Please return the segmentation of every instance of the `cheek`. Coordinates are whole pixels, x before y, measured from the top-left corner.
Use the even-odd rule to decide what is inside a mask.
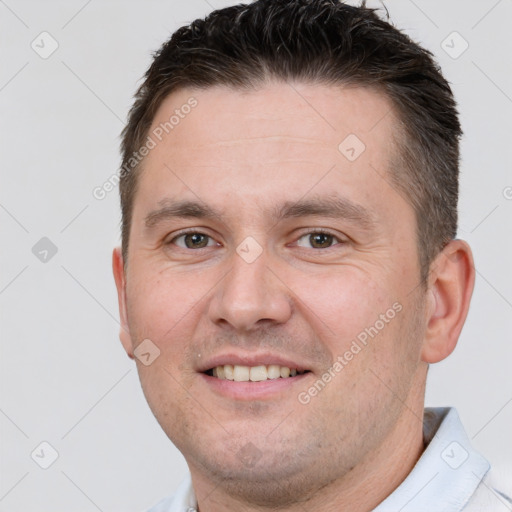
[[[168,361],[161,357],[148,367],[138,367],[140,382],[146,400],[153,414],[169,438],[177,445],[180,439],[186,439],[195,435],[194,431],[201,425],[201,415],[204,405],[190,394],[184,391],[188,387],[176,370],[169,367]]]
[[[335,273],[331,271],[323,276],[308,277],[293,288],[300,300],[297,304],[304,304],[303,313],[323,334],[326,339],[332,339],[331,349],[337,352],[345,350],[347,342],[355,338],[366,329],[374,325],[379,319],[379,315],[384,314],[391,308],[396,299],[393,295],[391,286],[383,277],[380,283],[370,277],[365,273],[354,267],[346,267]]]
[[[147,337],[157,344],[162,352],[176,352],[185,348],[176,343],[168,343],[167,340],[185,337],[195,323],[195,317],[201,298],[209,288],[205,285],[198,285],[192,280],[164,274],[147,275],[132,281],[132,285],[127,288],[128,316],[132,338],[134,346]]]

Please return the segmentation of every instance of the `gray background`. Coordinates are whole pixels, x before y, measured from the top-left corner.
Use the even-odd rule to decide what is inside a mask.
[[[100,201],[92,193],[116,173],[119,164],[118,139],[134,92],[155,51],[177,27],[220,7],[236,3],[210,0],[125,2],[92,0],[54,1],[0,0],[0,89],[1,157],[0,222],[1,228],[0,277],[1,350],[0,395],[1,464],[0,511],[139,511],[174,491],[187,466],[154,419],[142,395],[134,363],[127,358],[118,339],[118,307],[111,267],[111,250],[119,241],[119,211],[117,186]],[[477,278],[471,309],[457,349],[449,359],[430,368],[426,405],[455,405],[475,446],[497,465],[512,462],[512,381],[511,377],[512,249],[510,222],[512,217],[511,128],[512,103],[511,40],[507,34],[512,16],[511,0],[463,1],[405,0],[388,4],[392,21],[432,51],[436,56],[459,101],[465,135],[462,146],[462,166],[459,237],[467,240],[474,250]],[[38,446],[46,440],[60,455],[47,470],[37,465],[51,462],[51,449]],[[52,38],[39,35],[46,30],[59,45],[53,54],[42,59],[40,52],[51,50]],[[57,254],[39,252],[46,248],[45,236],[57,247]]]

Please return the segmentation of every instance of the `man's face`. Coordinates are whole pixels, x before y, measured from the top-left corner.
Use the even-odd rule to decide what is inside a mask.
[[[149,366],[137,361],[142,386],[149,405],[165,432],[184,454],[191,469],[255,497],[259,484],[262,496],[312,490],[370,460],[392,430],[409,414],[403,404],[421,403],[424,375],[420,361],[424,317],[413,208],[388,183],[396,119],[386,98],[368,89],[277,83],[248,93],[219,87],[202,90],[181,90],[170,95],[156,114],[150,134],[193,96],[198,103],[147,155],[134,202],[125,290],[129,333],[121,336],[128,353],[148,338],[161,352]],[[299,370],[297,376],[268,378],[287,373],[285,367]],[[230,380],[233,372],[235,378],[267,379],[259,381]]]

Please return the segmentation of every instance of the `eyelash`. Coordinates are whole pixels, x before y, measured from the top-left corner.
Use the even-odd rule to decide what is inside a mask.
[[[347,241],[340,238],[340,237],[329,231],[321,228],[316,228],[301,234],[297,240],[299,240],[309,235],[314,234],[321,234],[325,235],[332,236],[334,240],[337,240],[338,244],[334,244],[326,248],[310,248],[317,251],[321,250],[325,251],[333,248],[337,245],[344,245]],[[212,240],[214,238],[202,232],[194,229],[195,230],[187,230],[180,232],[169,241],[164,244],[166,245],[170,245],[176,242],[176,240],[184,236],[191,234],[197,234],[205,236]],[[211,246],[202,247],[198,249],[194,249],[183,247],[178,246],[180,249],[196,251],[209,248]],[[304,246],[300,248],[305,249]]]

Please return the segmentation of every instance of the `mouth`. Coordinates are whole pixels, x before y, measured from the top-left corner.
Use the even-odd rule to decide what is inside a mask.
[[[314,369],[310,362],[299,358],[295,353],[291,358],[283,354],[266,352],[252,353],[244,352],[232,353],[219,353],[211,357],[205,358],[200,366],[195,369],[202,378],[198,381],[217,396],[240,402],[249,402],[254,400],[271,402],[290,399],[295,396],[294,392],[306,385],[305,381],[314,374]]]
[[[292,378],[309,372],[309,370],[302,370],[276,364],[264,364],[253,366],[236,365],[226,364],[213,367],[202,373],[218,379],[239,382],[260,382],[269,380],[286,379]]]

